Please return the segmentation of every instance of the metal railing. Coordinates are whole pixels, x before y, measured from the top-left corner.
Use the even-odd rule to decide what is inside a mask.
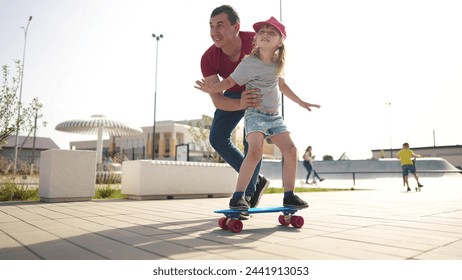
[[[353,185],[353,189],[356,184],[356,174],[401,174],[402,172],[401,170],[397,170],[395,171],[352,171],[332,172],[330,171],[326,172],[318,171],[315,173],[322,174],[350,174],[352,175]],[[417,174],[419,175],[426,174],[431,173],[429,174],[450,173],[461,173],[462,175],[462,170],[418,170]]]

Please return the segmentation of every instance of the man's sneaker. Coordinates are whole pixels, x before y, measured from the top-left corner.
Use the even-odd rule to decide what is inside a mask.
[[[418,182],[418,186],[419,188],[423,187],[423,185],[419,183]]]
[[[241,196],[235,199],[231,198],[229,204],[230,209],[241,210],[248,210],[250,207],[249,203],[247,202],[243,196]]]
[[[250,200],[250,207],[253,208],[257,207],[259,203],[260,199],[262,195],[268,187],[270,182],[270,181],[263,176],[259,175],[259,181],[256,185],[256,190],[253,196]]]
[[[286,207],[291,207],[300,209],[309,207],[308,203],[303,200],[296,195],[291,195],[287,197],[284,197],[283,202],[283,206]]]

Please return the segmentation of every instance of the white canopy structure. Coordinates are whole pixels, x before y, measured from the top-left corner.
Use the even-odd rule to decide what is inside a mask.
[[[103,142],[102,140],[103,134],[108,134],[111,136],[127,136],[134,135],[142,133],[141,129],[137,127],[133,127],[129,125],[119,121],[113,120],[107,118],[103,115],[93,115],[88,119],[81,119],[66,121],[59,124],[55,127],[56,130],[65,132],[85,134],[97,134],[97,163],[102,163],[102,158]]]

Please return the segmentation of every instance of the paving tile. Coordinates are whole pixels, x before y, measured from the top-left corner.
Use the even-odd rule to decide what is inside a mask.
[[[132,232],[137,233],[141,235],[150,236],[164,235],[172,232],[161,229],[158,228],[154,225],[144,225],[142,226],[136,226],[128,228],[125,228],[125,230]]]
[[[98,255],[105,259],[122,260],[131,260],[152,259],[156,259],[158,256],[144,250],[139,249],[139,247],[134,247],[105,237],[98,234],[88,233],[88,234],[67,238],[66,240],[80,247],[85,248],[93,253]]]
[[[309,249],[305,248],[301,248],[290,246],[285,245],[287,244],[269,244],[271,245],[260,246],[255,249],[266,254],[274,255],[274,259],[289,260],[293,259],[306,260],[332,260],[351,259],[351,258],[335,254],[335,252],[328,253]]]
[[[39,256],[44,259],[49,260],[101,260],[106,259],[101,256],[90,251],[82,247],[71,243],[66,240],[60,239],[45,242],[41,242],[37,244],[29,245],[28,249],[32,251]]]
[[[238,260],[242,259],[251,260],[277,260],[282,258],[278,255],[272,254],[265,252],[252,249],[242,248],[232,248],[234,249],[227,251],[229,252],[223,252],[219,254],[219,255],[223,257],[223,259],[231,259]]]
[[[0,233],[0,260],[20,260],[24,259],[35,260],[42,259],[29,250],[16,240],[12,238],[6,234]]]
[[[6,233],[13,235],[12,236],[18,233],[36,231],[37,229],[36,227],[30,224],[20,221],[14,221],[16,222],[0,223],[0,231],[2,231]]]
[[[435,248],[417,256],[416,255],[416,259],[435,259],[460,260],[462,259],[462,240],[458,240],[458,241],[446,244]]]
[[[74,218],[64,219],[60,219],[60,222],[67,225],[77,228],[83,229],[96,232],[101,231],[108,230],[112,229],[112,227],[104,225],[87,220],[88,216],[80,219],[76,217]]]
[[[155,259],[188,259],[188,257],[198,256],[203,255],[208,253],[200,251],[190,247],[191,246],[185,246],[173,243],[165,240],[155,239],[153,238],[150,242],[146,242],[142,244],[137,245],[136,248],[138,248],[151,252],[159,257]]]
[[[111,239],[113,240],[120,241],[123,243],[126,243],[121,240],[124,240],[132,238],[144,237],[149,238],[145,236],[140,234],[133,231],[127,230],[124,228],[114,228],[114,229],[102,231],[97,232],[97,234]]]
[[[39,220],[29,221],[29,223],[32,227],[33,226],[38,229],[45,230],[55,229],[65,227],[67,225],[58,220],[48,219],[42,219],[44,220]]]
[[[0,223],[6,223],[20,221],[19,219],[15,217],[5,213],[1,211],[2,208],[0,207]]]
[[[0,248],[0,260],[42,260],[42,258],[29,251],[27,248],[20,246],[19,247],[9,248]]]
[[[22,209],[18,207],[14,208],[11,208],[7,210],[8,209],[2,209],[2,211],[6,214],[19,220],[38,220],[43,219],[43,217],[32,212],[25,210]]]
[[[358,240],[354,240],[320,236],[306,239],[301,242],[294,241],[285,243],[286,246],[306,249],[346,258],[362,260],[371,259],[378,259],[382,260],[387,259],[406,259],[410,256],[414,256],[422,251],[412,250],[399,247],[391,247],[386,245],[370,243]]]
[[[28,211],[33,211],[33,213],[34,213],[41,216],[43,220],[44,219],[56,219],[67,218],[72,217],[68,215],[55,210],[44,207],[35,207],[33,208],[29,208]]]

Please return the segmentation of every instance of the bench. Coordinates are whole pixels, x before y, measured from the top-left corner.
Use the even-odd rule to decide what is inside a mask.
[[[122,193],[126,195],[128,199],[142,200],[151,199],[201,198],[224,197],[228,197],[234,192],[238,173],[227,164],[221,163],[188,162],[178,161],[140,160],[134,161],[124,161],[122,164],[122,182],[121,187]]]

